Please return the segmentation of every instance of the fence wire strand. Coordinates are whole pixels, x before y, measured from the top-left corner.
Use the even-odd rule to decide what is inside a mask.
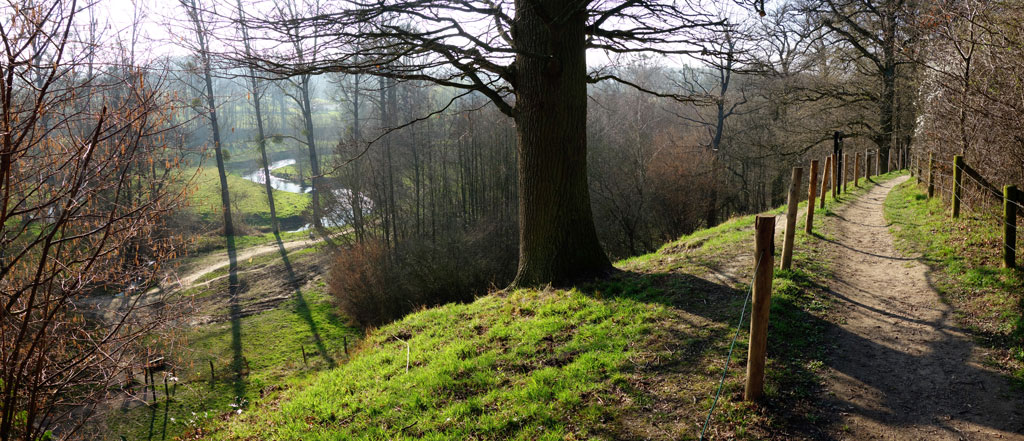
[[[989,216],[999,220],[1003,225],[1017,227],[1007,222],[1003,218],[998,215],[993,213],[985,214],[986,212],[975,209],[973,205],[968,203],[964,198],[958,195],[949,188],[937,183],[932,184],[946,193],[952,195],[960,204],[964,208],[974,213]],[[1017,249],[1005,243],[1000,243],[1003,247],[1016,253]],[[936,177],[953,179],[950,176],[937,175]],[[983,188],[988,188],[983,185],[972,178],[977,183]],[[1019,205],[1012,201],[1011,202],[1015,205]],[[966,173],[961,174],[966,176]]]
[[[758,258],[748,291],[744,301],[736,331],[732,340],[730,346],[721,378],[711,407],[700,434],[699,440],[702,441],[704,438],[713,414],[720,397],[728,371],[735,344],[741,332],[747,306],[751,299],[754,285],[754,280],[756,280],[761,264],[762,259],[768,250],[762,250],[761,254]]]

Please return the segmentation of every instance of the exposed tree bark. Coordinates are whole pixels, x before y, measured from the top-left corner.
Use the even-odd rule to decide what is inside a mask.
[[[519,237],[520,241],[519,263],[513,286],[527,286],[550,282],[563,283],[607,273],[612,267],[599,243],[593,221],[587,179],[587,146],[586,141],[587,93],[585,10],[574,10],[562,22],[554,22],[549,18],[576,6],[572,0],[551,1],[540,4],[526,0],[517,0],[513,34],[517,36],[516,47],[523,52],[545,56],[518,55],[515,62],[516,92],[516,121],[518,140]]]

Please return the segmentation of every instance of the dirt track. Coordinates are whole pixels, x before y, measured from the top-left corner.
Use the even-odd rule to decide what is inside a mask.
[[[178,275],[177,286],[170,287],[174,289],[186,289],[194,284],[202,276],[226,267],[230,264],[226,251],[219,251],[203,257],[200,261],[190,264],[188,269],[184,270],[182,275]],[[236,262],[244,262],[254,257],[272,253],[278,253],[280,249],[277,242],[249,247],[242,250],[237,254]],[[321,241],[318,239],[301,239],[282,243],[286,250],[291,251],[306,248]]]
[[[829,232],[829,254],[837,273],[830,287],[838,303],[837,313],[843,321],[832,329],[833,354],[826,370],[827,412],[836,415],[830,438],[844,440],[1024,440],[1024,417],[1021,394],[1012,390],[1006,380],[982,364],[984,354],[954,323],[950,307],[942,302],[929,283],[927,267],[912,257],[905,257],[895,250],[883,213],[883,203],[890,190],[906,177],[875,186],[867,195],[838,208]]]
[[[123,314],[124,309],[132,305],[144,306],[154,301],[160,301],[162,296],[187,289],[195,285],[198,280],[206,275],[229,266],[230,262],[226,251],[218,251],[209,254],[196,261],[190,263],[185,267],[173,271],[164,278],[158,287],[151,288],[143,294],[126,298],[122,295],[96,296],[79,300],[78,307],[83,308],[107,320],[116,321]],[[236,254],[236,262],[243,263],[255,257],[281,252],[277,242],[245,248]],[[319,239],[303,239],[283,242],[285,249],[289,252],[309,247],[319,243]],[[287,293],[273,299],[272,306],[289,297]],[[210,317],[202,316],[198,319],[209,321]],[[218,278],[208,282],[214,282],[222,278]]]

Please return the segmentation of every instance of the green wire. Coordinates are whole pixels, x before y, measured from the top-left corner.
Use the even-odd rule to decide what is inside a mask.
[[[751,284],[743,305],[738,325],[731,343],[723,372],[713,403],[703,426],[699,439],[703,440],[714,410],[718,401],[724,385],[735,344],[741,331],[747,305],[752,296],[753,284]],[[756,279],[757,273],[756,271],[760,266],[762,254],[758,259],[757,265],[755,267],[755,271],[754,278]]]

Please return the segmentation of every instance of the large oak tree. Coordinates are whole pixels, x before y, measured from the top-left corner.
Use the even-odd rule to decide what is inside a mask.
[[[587,84],[599,81],[616,81],[639,88],[611,73],[588,68],[588,49],[615,55],[643,53],[679,56],[699,54],[722,23],[689,1],[626,0],[622,1],[568,0],[358,0],[325,5],[309,4],[310,14],[283,22],[271,14],[247,17],[251,28],[262,28],[263,50],[254,60],[265,70],[286,75],[332,72],[364,73],[401,80],[425,80],[472,94],[483,94],[515,121],[518,136],[519,262],[514,286],[566,282],[607,272],[612,267],[599,243],[592,218],[587,181]],[[276,54],[275,48],[289,39],[274,29],[301,27],[295,34],[310,42],[316,41],[322,58],[302,63]]]

